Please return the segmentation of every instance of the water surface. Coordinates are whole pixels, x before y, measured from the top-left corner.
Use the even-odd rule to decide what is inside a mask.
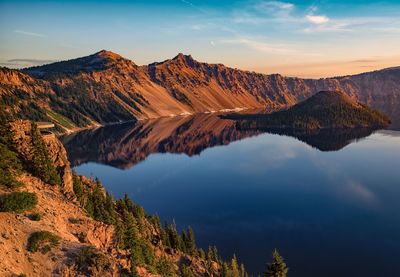
[[[64,138],[70,159],[78,173],[88,176],[98,176],[106,188],[117,198],[127,193],[150,213],[156,213],[164,220],[175,220],[179,228],[193,226],[199,246],[216,245],[224,257],[228,258],[234,253],[245,263],[250,273],[261,274],[273,248],[278,248],[290,267],[290,276],[400,276],[400,170],[400,131],[365,131],[302,134],[297,133],[275,134],[262,131],[241,131],[236,129],[235,124],[211,115],[201,116],[155,120],[132,124],[118,125],[80,133]]]

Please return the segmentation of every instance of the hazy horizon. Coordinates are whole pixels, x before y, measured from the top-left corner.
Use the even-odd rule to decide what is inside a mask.
[[[178,53],[190,54],[197,60],[209,63],[221,63],[229,67],[269,74],[274,73],[290,76],[317,78],[361,73],[400,65],[400,3],[396,1],[307,1],[303,0],[279,1],[250,0],[244,1],[200,1],[196,0],[154,1],[62,1],[0,1],[0,40],[0,65],[13,68],[26,67],[90,55],[102,49],[110,50],[141,65],[172,58]]]

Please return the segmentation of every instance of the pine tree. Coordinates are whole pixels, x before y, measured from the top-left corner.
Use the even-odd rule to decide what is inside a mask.
[[[237,260],[236,255],[234,255],[231,261],[230,269],[229,272],[229,276],[232,277],[239,277],[240,273],[239,275],[239,268]]]
[[[132,215],[132,214],[127,211],[124,211],[123,217],[123,221],[125,225],[125,232],[123,236],[123,244],[125,249],[133,248],[136,247],[136,242],[138,238],[138,233],[139,233],[136,220],[135,219]]]
[[[207,255],[207,261],[209,262],[213,261],[214,257],[213,249],[210,245],[208,248]]]
[[[184,264],[182,264],[181,271],[181,275],[179,276],[184,277],[195,277],[195,275],[189,266],[188,266]]]
[[[241,263],[239,271],[239,276],[242,277],[247,277],[248,275],[245,269],[245,267],[243,263]]]
[[[78,175],[74,172],[73,173],[73,190],[79,202],[82,204],[83,202],[82,203],[84,192],[83,188],[82,183]]]
[[[229,267],[227,263],[225,262],[224,261],[221,267],[221,277],[229,277]]]
[[[6,116],[0,108],[0,142],[4,143],[6,145],[10,148],[14,150],[13,148],[14,144],[13,140],[14,134],[11,128],[10,123],[10,119]]]
[[[171,247],[171,244],[169,239],[168,230],[168,226],[167,222],[165,222],[163,228],[161,228],[161,239],[164,245],[164,246],[169,247]]]
[[[201,248],[197,251],[199,252],[199,257],[204,260],[206,259],[206,255],[205,251]]]
[[[150,221],[154,227],[157,231],[161,231],[161,225],[159,216],[157,214],[153,214],[150,218]]]
[[[17,181],[14,177],[20,175],[22,169],[22,165],[20,160],[17,154],[13,151],[5,144],[4,145],[0,140],[0,187],[3,186],[9,188],[14,188],[22,185],[22,183]]]
[[[287,276],[288,268],[285,263],[283,257],[281,256],[280,255],[276,249],[272,252],[272,262],[267,264],[267,269],[264,275],[266,277],[285,277]]]
[[[31,141],[32,145],[31,154],[32,158],[31,162],[32,172],[33,174],[41,179],[46,183],[53,185],[60,184],[61,180],[52,160],[51,161],[50,155],[36,124],[32,122],[31,129]]]
[[[107,193],[106,192],[105,205],[104,203],[105,213],[105,218],[104,222],[109,224],[113,224],[115,222],[116,218],[115,206],[115,202],[111,194]]]
[[[191,227],[189,226],[187,230],[186,239],[185,241],[184,239],[185,245],[186,250],[189,255],[196,255],[197,253],[196,248],[197,248],[196,246],[194,233]]]
[[[217,262],[221,262],[220,259],[219,255],[218,254],[218,250],[216,246],[214,246],[213,249],[213,260]]]

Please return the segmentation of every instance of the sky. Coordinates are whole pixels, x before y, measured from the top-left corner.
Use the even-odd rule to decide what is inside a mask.
[[[221,63],[231,67],[264,73],[280,73],[284,75],[316,78],[352,74],[400,65],[400,0],[387,1],[353,0],[341,1],[317,0],[313,1],[301,0],[284,1],[252,0],[239,1],[231,0],[182,0],[80,1],[38,1],[0,0],[0,66],[19,68],[89,55],[103,49],[113,51],[141,65],[172,58],[179,53],[190,54],[197,60],[212,63]]]

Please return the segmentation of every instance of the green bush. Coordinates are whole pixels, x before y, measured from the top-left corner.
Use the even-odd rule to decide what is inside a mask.
[[[59,243],[60,238],[56,235],[50,232],[46,231],[40,231],[32,233],[28,239],[27,246],[27,250],[31,252],[36,252],[38,251],[44,254],[48,252],[54,247],[58,245]]]
[[[8,194],[4,194],[0,196],[0,212],[22,212],[26,210],[29,210],[35,207],[37,203],[37,197],[34,193],[24,192],[13,192]]]
[[[189,266],[188,266],[184,264],[181,267],[180,272],[181,270],[181,275],[179,276],[186,277],[195,277],[195,275]],[[234,276],[236,275],[231,275]]]
[[[175,272],[174,265],[171,261],[166,258],[167,257],[162,256],[158,261],[156,266],[157,272],[163,276],[177,276]]]
[[[43,216],[39,213],[33,213],[29,215],[28,218],[33,221],[40,221],[42,217]]]
[[[78,268],[78,270],[86,274],[93,275],[106,272],[111,268],[111,262],[108,257],[103,254],[91,246],[87,246],[81,248],[74,256],[74,261]]]

